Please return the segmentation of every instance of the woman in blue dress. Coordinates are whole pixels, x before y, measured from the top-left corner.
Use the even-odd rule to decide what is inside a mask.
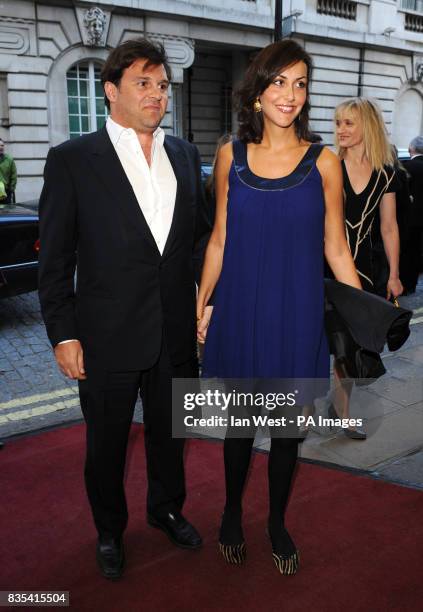
[[[200,343],[206,340],[203,364],[203,377],[252,379],[329,378],[329,352],[324,330],[324,296],[323,271],[324,253],[336,279],[353,286],[362,288],[345,238],[342,203],[342,170],[337,156],[322,146],[308,142],[309,84],[312,64],[310,56],[293,40],[274,43],[263,49],[251,63],[238,93],[239,109],[239,139],[222,147],[218,156],[216,170],[216,219],[207,250],[198,298],[198,336]],[[295,574],[298,566],[298,551],[286,529],[284,519],[290,486],[297,458],[298,439],[272,437],[268,463],[269,485],[269,508],[268,529],[275,563],[281,574]],[[242,493],[249,466],[254,437],[232,438],[227,436],[224,443],[226,498],[219,539],[220,551],[229,563],[243,563],[246,551],[242,527]],[[213,292],[213,306],[208,305]]]

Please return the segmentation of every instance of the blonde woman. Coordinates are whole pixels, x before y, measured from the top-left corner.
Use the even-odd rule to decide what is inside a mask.
[[[397,186],[392,149],[388,139],[381,112],[374,102],[365,98],[352,98],[341,103],[335,110],[335,141],[341,161],[344,183],[345,224],[348,243],[363,287],[367,291],[374,292],[374,282],[372,264],[372,256],[371,231],[373,222],[378,209],[380,214],[380,230],[389,267],[389,277],[386,288],[386,299],[394,298],[401,294],[403,289],[399,276],[399,234],[396,216],[396,207],[395,192]],[[349,387],[345,384],[337,389],[335,404],[340,417],[348,418],[349,408]],[[366,439],[366,433],[353,428],[343,430],[347,437],[354,439]],[[335,362],[335,371],[337,378],[345,378],[348,374],[344,370],[340,361]],[[332,405],[329,411],[331,416],[337,416]]]
[[[390,271],[386,294],[387,299],[401,294],[403,289],[399,277],[399,236],[396,218],[396,208],[395,195],[396,183],[392,149],[387,137],[386,130],[380,110],[374,102],[365,98],[354,98],[343,102],[335,110],[336,133],[335,140],[342,163],[344,182],[345,212],[345,221],[348,242],[364,289],[373,292],[374,286],[371,253],[371,230],[374,218],[379,207],[381,226],[381,233]]]

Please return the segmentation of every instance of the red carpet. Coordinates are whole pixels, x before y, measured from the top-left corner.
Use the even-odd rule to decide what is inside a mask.
[[[126,538],[127,569],[124,579],[116,584],[108,582],[99,576],[95,563],[95,535],[83,486],[84,427],[75,426],[11,442],[0,452],[1,510],[0,590],[69,590],[72,609],[111,611],[184,611],[240,610],[337,612],[342,611],[416,611],[422,609],[423,496],[421,492],[307,464],[300,465],[287,523],[301,552],[301,571],[294,577],[281,577],[273,566],[269,543],[264,534],[266,511],[266,455],[256,455],[245,501],[245,532],[248,549],[247,564],[241,568],[227,566],[217,553],[217,530],[223,503],[222,447],[218,443],[190,441],[187,462],[188,497],[185,513],[203,534],[205,546],[201,551],[193,552],[176,549],[161,532],[147,527],[145,520],[144,485],[144,456],[141,427],[133,428],[127,485],[130,520]]]

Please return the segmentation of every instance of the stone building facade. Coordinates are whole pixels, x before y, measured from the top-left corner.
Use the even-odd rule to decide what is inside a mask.
[[[106,117],[99,78],[99,72],[110,48],[129,38],[144,35],[164,43],[172,65],[173,79],[169,109],[164,122],[165,130],[195,141],[205,162],[212,159],[217,138],[224,132],[235,130],[236,122],[231,106],[231,92],[244,72],[252,53],[269,43],[273,37],[275,0],[84,0],[2,0],[0,7],[0,134],[17,163],[19,178],[17,196],[21,201],[38,198],[42,184],[42,171],[49,147],[102,126]],[[409,139],[423,129],[423,2],[418,0],[283,0],[283,35],[295,37],[313,54],[315,65],[312,93],[312,126],[331,144],[333,108],[343,98],[361,93],[379,99],[393,142],[402,147],[407,146]]]
[[[173,79],[169,109],[163,125],[167,130],[196,142],[205,160],[211,160],[217,139],[221,133],[233,129],[230,97],[234,79],[244,72],[250,50],[259,48],[270,41],[273,22],[272,0],[205,0],[189,2],[185,0],[110,0],[75,2],[71,0],[2,0],[0,7],[0,136],[5,140],[7,149],[15,158],[19,174],[17,198],[22,201],[38,198],[42,185],[42,173],[48,149],[69,138],[98,128],[104,123],[105,114],[98,74],[109,50],[128,38],[144,35],[164,43],[172,65]]]
[[[326,142],[332,143],[333,107],[347,97],[361,95],[377,100],[383,111],[385,121],[393,143],[400,148],[407,148],[411,138],[423,133],[423,0],[359,0],[354,2],[342,0],[284,0],[284,33],[303,41],[305,47],[313,57],[315,67],[312,86],[312,115],[313,128],[321,134]]]

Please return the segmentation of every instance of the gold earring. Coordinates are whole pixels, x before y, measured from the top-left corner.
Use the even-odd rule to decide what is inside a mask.
[[[256,113],[260,113],[262,110],[262,106],[258,97],[257,97],[253,105],[254,112]]]

